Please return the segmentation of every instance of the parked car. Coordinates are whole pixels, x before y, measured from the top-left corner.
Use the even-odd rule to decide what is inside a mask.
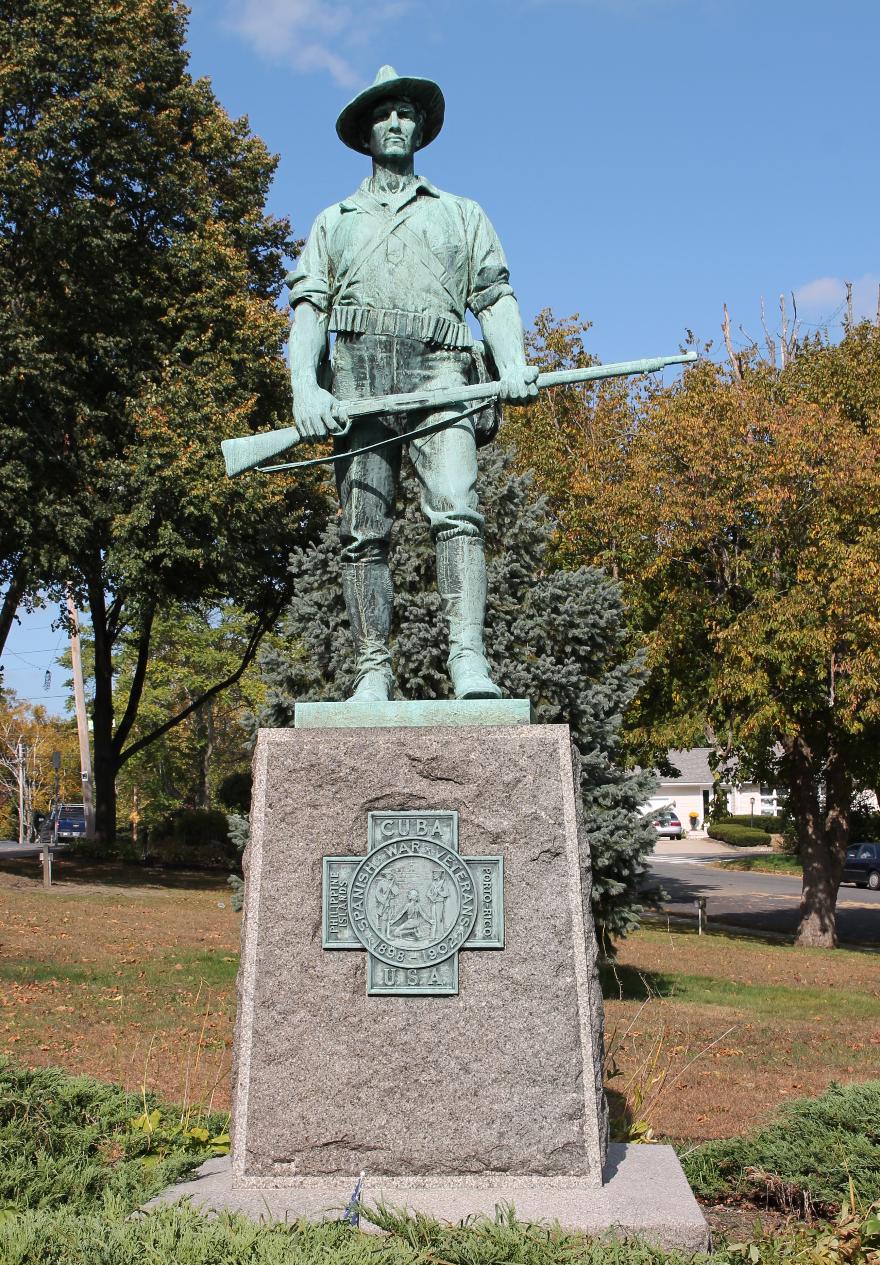
[[[669,807],[655,812],[652,817],[652,822],[659,838],[665,838],[681,840],[684,835],[683,825],[676,813]]]
[[[867,887],[873,890],[880,890],[880,843],[864,842],[852,845],[847,851],[842,874],[841,882],[852,882],[858,887]]]
[[[86,832],[85,810],[83,804],[59,803],[53,810],[49,819],[50,837],[50,843],[55,846],[79,839],[85,838]]]

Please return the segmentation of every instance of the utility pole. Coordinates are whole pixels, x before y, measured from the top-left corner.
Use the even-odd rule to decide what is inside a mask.
[[[41,834],[42,851],[41,855],[43,871],[43,882],[44,888],[51,888],[52,884],[52,831],[48,831],[41,825]],[[54,788],[49,820],[51,824],[58,805],[61,761],[61,752],[54,750],[52,756],[52,761],[54,772]]]
[[[16,759],[18,790],[19,846],[23,847],[27,841],[25,827],[25,791],[27,747],[20,738],[16,750]]]
[[[81,660],[78,614],[69,589],[67,595],[67,607],[71,625],[71,657],[80,754],[82,789],[87,839],[93,839],[95,835],[91,759]]]

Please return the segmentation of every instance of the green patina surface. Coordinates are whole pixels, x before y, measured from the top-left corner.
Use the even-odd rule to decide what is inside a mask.
[[[458,813],[451,810],[369,812],[367,855],[362,857],[328,856],[324,858],[322,940],[324,950],[367,950],[367,995],[455,995],[459,988],[458,954],[461,949],[504,949],[503,860],[500,856],[461,857],[458,842]]]
[[[456,700],[500,700],[483,644],[487,583],[476,449],[493,439],[501,422],[500,403],[529,404],[538,396],[539,368],[527,363],[522,321],[502,246],[485,211],[473,200],[443,191],[414,169],[414,155],[438,136],[446,109],[441,88],[428,79],[400,75],[388,65],[340,113],[336,132],[348,147],[371,158],[372,172],[355,191],[318,214],[288,285],[294,316],[289,345],[294,427],[224,444],[229,474],[266,462],[296,441],[334,440],[334,453],[292,465],[335,462],[340,507],[341,583],[356,655],[353,700],[384,705],[393,696],[395,683],[389,640],[394,594],[388,554],[398,488],[402,447],[406,447],[420,486],[420,504],[436,550],[437,587],[449,645],[447,667]],[[552,374],[542,385],[646,371],[694,357],[687,355]],[[468,314],[480,324],[481,340],[473,339]]]
[[[504,700],[429,700],[373,702],[346,701],[342,702],[300,702],[295,705],[294,728],[374,728],[405,727],[527,725],[532,722],[532,709],[529,699],[508,699]]]

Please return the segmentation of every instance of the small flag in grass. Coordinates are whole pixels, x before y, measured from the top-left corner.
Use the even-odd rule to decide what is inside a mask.
[[[361,1171],[358,1179],[344,1213],[342,1219],[353,1227],[358,1229],[360,1221],[360,1207],[365,1177],[365,1172]]]

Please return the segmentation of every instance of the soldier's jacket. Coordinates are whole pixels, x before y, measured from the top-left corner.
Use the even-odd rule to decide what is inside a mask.
[[[420,176],[405,194],[384,204],[371,190],[368,178],[352,196],[322,212],[315,221],[295,271],[288,278],[291,307],[306,299],[329,318],[329,330],[344,334],[386,334],[417,339],[435,347],[468,348],[473,340],[464,318],[467,308],[477,316],[504,295],[512,294],[507,264],[498,237],[483,210],[475,202],[439,190]]]

